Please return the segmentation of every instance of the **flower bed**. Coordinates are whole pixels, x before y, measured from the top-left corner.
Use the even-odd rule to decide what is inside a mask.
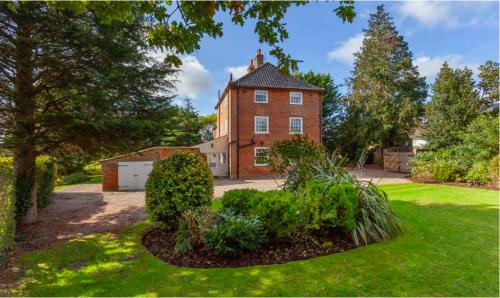
[[[385,193],[369,182],[360,181],[345,171],[338,159],[325,154],[321,147],[305,138],[295,138],[276,143],[270,155],[275,160],[270,163],[280,168],[288,177],[282,190],[263,192],[251,189],[228,190],[222,197],[220,210],[214,210],[210,208],[213,185],[206,162],[199,156],[189,153],[178,153],[156,163],[146,185],[146,209],[151,220],[155,225],[143,235],[142,244],[154,255],[171,264],[192,267],[234,267],[252,265],[281,263],[345,251],[359,246],[392,238],[404,229],[401,220],[392,212]],[[308,148],[300,152],[309,152],[312,158],[304,158],[304,154],[298,154],[294,148]]]
[[[168,263],[174,265],[186,267],[211,268],[218,267],[240,267],[256,265],[273,264],[279,264],[297,260],[302,260],[325,255],[347,251],[356,247],[352,242],[351,239],[344,234],[334,233],[318,239],[323,245],[311,241],[305,243],[292,238],[281,239],[278,241],[267,243],[254,251],[246,250],[235,256],[221,256],[216,254],[210,249],[205,246],[187,253],[180,252],[175,250],[176,242],[175,231],[171,231],[157,227],[153,227],[144,233],[142,239],[142,243],[151,254]]]

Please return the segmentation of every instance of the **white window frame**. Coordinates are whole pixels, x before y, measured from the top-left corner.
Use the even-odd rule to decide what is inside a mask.
[[[290,104],[293,105],[302,105],[303,103],[303,93],[301,92],[290,92],[289,96],[290,98]],[[296,94],[300,94],[300,103],[294,102],[292,102],[292,95],[298,95]]]
[[[303,134],[303,125],[304,127],[303,118],[301,117],[290,117],[289,120],[289,133],[292,134]],[[292,132],[292,120],[298,120],[296,119],[300,119],[301,126],[300,127],[301,132]]]
[[[258,103],[267,104],[269,101],[268,95],[268,91],[264,90],[254,90],[254,103]],[[265,101],[257,101],[257,93],[259,93],[260,92],[265,93],[266,99]]]
[[[257,134],[268,134],[269,132],[269,117],[267,116],[254,116],[254,133]],[[266,131],[257,131],[257,118],[265,118],[266,120]]]
[[[261,164],[257,163],[257,151],[260,149],[264,149],[268,151],[268,155],[267,157],[269,160],[269,147],[255,147],[254,150],[254,165],[256,166],[260,166],[264,167],[269,165],[269,163],[268,162],[264,164]]]

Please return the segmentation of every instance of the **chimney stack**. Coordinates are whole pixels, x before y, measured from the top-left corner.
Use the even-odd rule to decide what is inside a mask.
[[[253,59],[254,63],[254,67],[257,68],[263,65],[264,63],[264,57],[261,52],[261,49],[258,49],[256,53],[255,59]]]
[[[254,62],[252,58],[250,61],[250,64],[248,65],[247,70],[248,73],[254,70],[255,69],[254,64]]]

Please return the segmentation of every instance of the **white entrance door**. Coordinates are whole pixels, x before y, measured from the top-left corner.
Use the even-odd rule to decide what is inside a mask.
[[[153,167],[153,161],[129,161],[125,162],[118,162],[118,190],[143,190],[148,177]]]

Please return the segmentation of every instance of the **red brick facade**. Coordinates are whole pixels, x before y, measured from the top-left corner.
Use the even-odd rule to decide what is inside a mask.
[[[270,176],[271,174],[268,166],[255,166],[255,147],[270,147],[274,141],[290,138],[290,117],[302,117],[303,134],[319,143],[321,142],[321,91],[313,90],[304,90],[277,88],[244,88],[230,87],[224,91],[223,98],[228,98],[229,122],[228,128],[229,140],[229,175],[231,179],[240,179]],[[268,134],[259,134],[255,133],[254,116],[268,116]],[[254,90],[268,91],[268,103],[255,103],[254,96]],[[290,104],[290,92],[302,92],[302,105]],[[219,124],[214,135],[219,136]],[[218,112],[222,105],[217,105],[218,116],[222,114]],[[218,118],[219,123],[224,120]]]
[[[166,158],[171,154],[177,151],[188,151],[196,153],[201,154],[198,148],[184,147],[156,147],[120,156],[115,157],[101,161],[102,169],[102,174],[103,178],[102,185],[103,191],[118,191],[118,163],[122,161],[155,161]],[[204,155],[203,157],[205,160],[206,158]]]

